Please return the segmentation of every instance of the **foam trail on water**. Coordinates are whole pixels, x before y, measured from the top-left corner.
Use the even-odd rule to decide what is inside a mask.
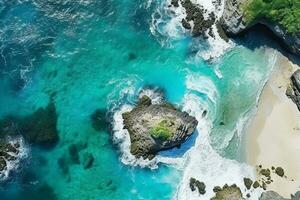
[[[196,57],[206,60],[214,60],[222,56],[226,52],[234,47],[236,45],[230,40],[227,42],[221,38],[218,32],[217,25],[218,21],[221,19],[224,9],[224,1],[202,0],[191,0],[194,4],[204,9],[205,11],[204,16],[206,19],[209,18],[209,13],[214,13],[216,18],[215,23],[211,28],[212,35],[210,34],[208,29],[205,34],[208,38],[205,40],[198,38],[192,41],[193,45],[197,45],[199,50]],[[170,39],[172,41],[184,38],[189,31],[182,27],[182,21],[186,16],[186,12],[180,1],[178,7],[171,6],[171,0],[167,0],[162,2],[161,4],[152,15],[152,22],[150,26],[150,30],[154,36],[164,36],[168,39],[163,40],[162,44],[169,44]]]
[[[213,117],[211,112],[209,110],[209,106],[207,102],[198,97],[195,94],[191,93],[185,96],[183,109],[188,111],[195,116],[199,123],[197,129],[199,133],[195,144],[185,156],[185,167],[183,171],[183,177],[176,194],[173,198],[178,200],[187,199],[191,200],[196,199],[201,199],[206,200],[211,198],[214,196],[213,189],[216,186],[222,186],[226,184],[235,184],[239,186],[242,192],[246,191],[243,181],[244,176],[255,179],[255,170],[251,167],[245,164],[240,163],[234,160],[230,160],[222,157],[216,152],[210,144],[209,137],[210,130],[212,129],[212,121]],[[206,187],[206,194],[199,196],[198,191],[192,192],[190,188],[189,183],[191,177],[195,178],[205,183]],[[198,81],[202,79],[187,79],[187,86],[191,91],[196,90],[199,92],[203,92],[204,90],[190,86],[197,85],[202,85]],[[252,195],[250,199],[257,200],[262,190],[258,190],[250,194]],[[209,117],[203,117],[203,110],[208,110]],[[211,102],[216,102],[216,99],[210,99]]]

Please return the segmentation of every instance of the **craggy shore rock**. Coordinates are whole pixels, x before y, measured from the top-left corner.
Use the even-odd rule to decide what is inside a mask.
[[[226,185],[224,185],[223,188],[217,187],[216,186],[214,190],[215,194],[215,197],[211,198],[211,200],[245,200],[242,195],[240,188],[235,185],[230,186]]]
[[[262,193],[261,198],[260,196],[259,200],[289,200],[287,199],[282,197],[277,193],[273,191],[269,191]]]
[[[186,17],[182,19],[182,26],[186,29],[191,31],[192,36],[196,37],[201,36],[205,38],[209,37],[215,37],[214,33],[213,32],[213,25],[216,25],[217,30],[221,38],[228,42],[228,38],[224,32],[220,24],[220,22],[216,17],[214,12],[207,13],[208,11],[201,6],[199,5],[194,4],[191,0],[172,0],[170,4],[174,7],[179,7],[180,4],[184,9],[186,14]],[[220,5],[222,3],[219,1],[215,1],[212,3]],[[204,16],[207,14],[208,17]]]
[[[4,140],[0,139],[0,180],[2,177],[3,173],[7,170],[7,166],[9,162],[14,161],[18,158],[18,154],[20,153],[20,144],[17,142],[11,142]]]
[[[129,112],[123,113],[124,127],[129,132],[131,143],[131,153],[138,158],[142,157],[145,159],[153,159],[156,154],[160,151],[180,146],[194,131],[198,123],[196,119],[185,112],[180,111],[172,105],[167,103],[156,104],[152,104],[151,99],[147,96],[143,96],[133,110]]]
[[[206,193],[205,187],[206,189],[206,187],[204,182],[201,182],[197,180],[194,178],[190,178],[190,185],[189,183],[191,191],[195,191],[197,189],[200,195],[201,193],[202,195]]]
[[[281,26],[263,18],[258,19],[250,24],[246,22],[243,9],[247,3],[248,3],[252,0],[225,0],[225,6],[224,11],[221,23],[223,28],[227,34],[227,35],[231,36],[232,35],[236,35],[249,28],[256,24],[262,24],[269,28],[277,37],[281,39],[287,48],[293,53],[300,55],[300,31],[294,33],[290,33]]]
[[[291,79],[291,82],[287,89],[286,94],[289,98],[291,98],[293,102],[297,105],[299,112],[300,110],[300,71],[298,68],[293,74],[290,79]]]
[[[213,12],[207,13],[209,12],[200,5],[196,5],[193,1],[189,0],[171,0],[171,6],[176,7],[182,6],[185,10],[186,13],[186,17],[182,19],[182,25],[185,29],[190,30],[193,36],[203,36],[205,39],[209,36],[214,37],[214,34],[212,30],[213,25],[216,25],[217,30],[221,38],[228,42],[228,36],[234,36],[252,27],[257,24],[261,24],[264,25],[274,33],[277,37],[283,41],[284,46],[288,49],[293,53],[300,55],[300,31],[290,32],[278,22],[278,23],[272,21],[262,16],[250,22],[246,22],[245,11],[246,7],[252,0],[226,0],[225,2],[223,16],[218,20]],[[222,7],[221,1],[213,1],[213,4],[218,7]]]

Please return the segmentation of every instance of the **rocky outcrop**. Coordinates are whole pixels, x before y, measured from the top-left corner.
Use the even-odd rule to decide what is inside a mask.
[[[205,190],[206,186],[205,183],[197,180],[194,178],[190,178],[190,183],[189,183],[191,191],[195,191],[197,189],[199,193],[200,194],[202,195],[206,193],[206,188]]]
[[[266,26],[278,37],[282,40],[287,48],[293,53],[300,55],[300,33],[299,31],[295,33],[290,33],[284,28],[278,24],[274,23],[269,20],[262,18],[256,20],[251,23],[246,23],[244,13],[245,5],[252,0],[225,0],[225,7],[221,23],[223,28],[228,35],[235,35],[251,27],[256,24],[262,24]]]
[[[259,200],[289,200],[285,198],[284,198],[277,193],[273,191],[269,191],[262,193],[261,198],[260,196]]]
[[[226,185],[224,185],[223,188],[217,187],[214,188],[215,195],[216,196],[210,199],[213,200],[244,200],[243,195],[242,197],[242,193],[240,189],[240,188],[235,185],[230,186]]]
[[[174,147],[179,147],[194,131],[198,123],[196,119],[185,112],[180,111],[172,105],[168,103],[152,104],[151,99],[147,96],[143,96],[133,110],[129,112],[123,113],[124,127],[129,132],[131,143],[131,153],[138,158],[141,157],[151,159],[160,151],[173,148]]]
[[[185,10],[186,14],[186,17],[182,19],[182,25],[185,29],[190,30],[191,30],[191,34],[195,37],[199,36],[208,37],[208,34],[209,35],[213,37],[212,27],[214,23],[215,25],[216,19],[216,15],[212,12],[207,15],[210,17],[205,17],[204,15],[207,11],[202,7],[198,5],[196,5],[190,0],[171,0],[171,5],[175,7],[179,7],[179,2]]]
[[[20,152],[20,143],[17,141],[13,141],[13,142],[5,140],[0,139],[0,181],[2,177],[3,177],[9,163],[14,161],[18,159],[18,156]]]
[[[293,73],[293,74],[290,79],[291,79],[291,82],[287,89],[286,94],[297,106],[299,111],[300,111],[300,68]]]

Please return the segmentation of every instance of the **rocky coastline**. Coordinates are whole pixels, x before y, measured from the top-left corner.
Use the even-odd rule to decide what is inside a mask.
[[[123,113],[124,129],[128,130],[130,136],[131,144],[130,150],[133,155],[138,158],[142,158],[151,160],[160,151],[178,147],[192,135],[196,128],[198,121],[193,117],[188,115],[188,113],[179,111],[178,109],[171,104],[167,103],[153,104],[151,100],[148,96],[142,96],[139,100],[136,106],[129,112]]]
[[[278,22],[270,20],[266,17],[262,16],[258,17],[251,21],[246,20],[245,12],[247,11],[247,7],[252,0],[225,0],[224,11],[221,18],[218,20],[213,12],[210,13],[202,7],[193,3],[189,0],[171,0],[171,6],[176,7],[174,8],[181,6],[185,9],[186,17],[182,19],[182,26],[186,29],[190,31],[192,35],[196,37],[201,36],[207,38],[208,36],[215,37],[212,30],[212,26],[216,25],[217,30],[220,37],[226,41],[228,41],[228,37],[239,35],[241,33],[246,31],[255,25],[260,24],[265,26],[278,38],[282,41],[283,46],[291,52],[297,55],[300,55],[300,31],[290,32],[283,26]],[[221,7],[221,1],[215,1],[214,3]],[[204,17],[205,13],[208,17]]]
[[[264,25],[272,31],[277,37],[281,39],[287,49],[291,52],[297,55],[300,55],[300,31],[295,32],[291,33],[285,28],[281,25],[279,23],[273,22],[265,17],[256,18],[256,19],[248,23],[245,18],[245,6],[252,0],[225,0],[225,6],[224,11],[221,23],[222,27],[228,36],[236,35],[248,29],[257,24],[261,24]]]

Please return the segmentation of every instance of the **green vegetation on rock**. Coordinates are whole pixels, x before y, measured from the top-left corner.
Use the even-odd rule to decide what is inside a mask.
[[[169,127],[169,123],[171,123],[167,120],[163,120],[161,121],[156,125],[152,128],[151,128],[150,132],[151,136],[155,137],[153,138],[158,138],[166,140],[171,138],[173,134],[172,133],[172,132]]]
[[[250,23],[256,20],[265,19],[282,26],[288,33],[292,33],[299,32],[300,28],[300,0],[252,0],[244,7],[246,22]]]

